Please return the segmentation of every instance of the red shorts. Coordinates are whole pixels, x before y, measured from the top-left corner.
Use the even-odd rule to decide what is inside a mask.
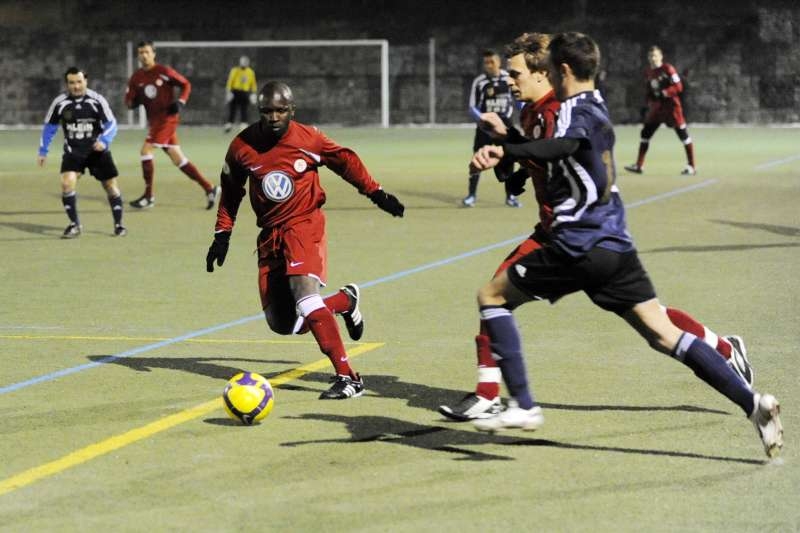
[[[537,233],[528,238],[515,248],[506,258],[497,269],[493,277],[497,277],[502,272],[506,270],[521,258],[526,255],[544,246],[537,236]]]
[[[309,215],[290,220],[278,227],[262,230],[257,242],[259,274],[258,278],[259,290],[263,309],[274,304],[287,305],[287,296],[293,310],[295,303],[288,288],[288,276],[299,275],[309,276],[317,279],[324,287],[327,277],[327,247],[325,231],[325,217],[321,210],[317,210]]]
[[[670,100],[660,103],[651,104],[645,117],[644,124],[659,124],[663,123],[671,128],[682,127],[687,125],[683,114],[682,107],[679,101],[674,102]]]
[[[178,120],[161,120],[151,123],[145,141],[146,142],[156,147],[162,148],[179,145],[179,141],[176,132],[178,124]]]

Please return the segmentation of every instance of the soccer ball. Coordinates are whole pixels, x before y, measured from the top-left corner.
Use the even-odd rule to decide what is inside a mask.
[[[251,372],[243,372],[237,374],[229,380],[222,394],[223,401],[226,412],[233,419],[239,421],[245,425],[251,425],[267,417],[273,408],[274,404],[274,392],[268,380],[259,374]]]

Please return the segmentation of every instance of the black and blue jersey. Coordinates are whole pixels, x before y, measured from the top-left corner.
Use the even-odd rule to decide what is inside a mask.
[[[554,243],[572,256],[582,256],[596,246],[618,252],[625,253],[634,249],[633,239],[627,230],[625,211],[615,180],[616,176],[613,153],[615,136],[607,108],[599,91],[595,90],[577,94],[563,102],[560,109],[555,138],[573,139],[579,141],[579,148],[569,155],[551,162],[550,175],[546,187],[548,203],[553,209],[553,222],[551,227]]]
[[[473,82],[471,87],[469,101],[469,110],[473,117],[480,113],[493,112],[498,114],[502,118],[506,120],[510,119],[512,115],[514,107],[514,100],[507,80],[509,76],[508,72],[501,69],[499,76],[490,76],[484,73],[476,77]]]
[[[109,104],[103,96],[93,90],[87,89],[84,95],[76,97],[64,92],[56,97],[51,104],[45,117],[43,130],[40,142],[39,151],[39,156],[46,156],[50,145],[60,124],[64,134],[64,152],[81,156],[86,156],[92,153],[95,142],[99,140],[108,148],[117,132],[117,123]]]

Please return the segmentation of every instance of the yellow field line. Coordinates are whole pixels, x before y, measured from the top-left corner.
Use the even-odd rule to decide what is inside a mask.
[[[24,471],[0,482],[0,495],[8,493],[64,471],[71,468],[154,435],[222,408],[221,398],[213,399],[145,425],[111,437],[67,454],[58,459]],[[270,379],[270,383],[277,387],[300,377],[307,373],[325,368],[330,364],[326,357],[283,373]],[[349,351],[349,357],[354,357],[381,347],[386,343],[371,342],[362,344]]]
[[[125,341],[158,342],[170,340],[172,338],[160,337],[143,337],[121,336],[87,336],[65,335],[0,335],[0,339],[9,340],[60,340],[75,341],[80,340],[87,341]],[[232,344],[316,344],[316,341],[287,340],[275,339],[206,339],[193,338],[176,342],[176,344],[183,343]],[[362,344],[354,342],[346,344]]]

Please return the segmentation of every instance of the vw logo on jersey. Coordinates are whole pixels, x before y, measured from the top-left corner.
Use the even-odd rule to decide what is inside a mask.
[[[291,197],[294,191],[294,182],[288,175],[280,171],[272,171],[262,177],[262,189],[265,195],[271,200],[277,202],[282,202]]]
[[[145,86],[144,91],[145,96],[146,96],[151,99],[155,98],[157,94],[157,89],[154,84],[149,84]]]

